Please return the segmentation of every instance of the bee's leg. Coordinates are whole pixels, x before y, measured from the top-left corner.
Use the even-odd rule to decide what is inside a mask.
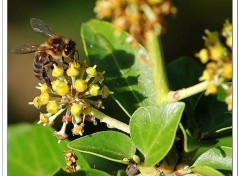
[[[62,57],[62,61],[65,65],[69,66],[69,65],[64,59],[64,57]]]
[[[43,67],[43,69],[42,76],[48,87],[50,87],[52,89],[51,81],[48,76],[47,73],[47,71],[45,67]]]
[[[78,50],[74,50],[73,58],[72,56],[71,59],[72,61],[76,61],[75,57],[74,56],[76,52],[77,54],[77,60],[79,63],[80,59]]]

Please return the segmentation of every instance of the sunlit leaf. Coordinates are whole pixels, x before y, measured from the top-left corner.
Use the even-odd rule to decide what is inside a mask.
[[[137,47],[135,48],[129,43],[127,41],[130,36],[126,32],[121,33],[117,36],[111,24],[107,22],[95,20],[92,20],[82,25],[81,35],[83,40],[85,51],[90,61],[91,65],[97,65],[97,71],[105,71],[104,78],[105,76],[105,84],[114,92],[113,97],[117,102],[129,116],[138,108],[143,106],[152,105],[155,103],[155,99],[154,88],[152,78],[151,71],[149,67],[145,62],[149,62],[149,56],[147,52],[141,45],[137,44]]]
[[[65,168],[66,166],[64,157],[63,152],[69,150],[67,146],[67,142],[63,141],[58,145],[57,139],[53,136],[54,130],[49,127],[44,127],[41,125],[19,124],[17,125],[13,125],[8,128],[8,176],[25,175],[23,176],[51,175],[56,172],[60,168]],[[81,154],[77,154],[78,159],[77,163],[83,168],[89,168],[88,164]]]
[[[138,149],[142,152],[145,158],[144,164],[147,166],[152,166],[154,165],[165,157],[171,148],[175,139],[176,132],[185,106],[185,104],[181,102],[173,103],[165,105],[152,106],[139,108],[133,115],[130,121],[130,133],[133,141],[136,145]]]
[[[135,154],[136,150],[136,149],[133,143],[130,138],[126,135],[122,133],[113,131],[102,131],[104,132],[99,132],[86,136],[82,137],[71,142],[68,146],[72,149],[82,152],[91,154],[108,159],[113,161],[122,163],[127,164],[128,162],[122,160],[125,158],[130,158]]]

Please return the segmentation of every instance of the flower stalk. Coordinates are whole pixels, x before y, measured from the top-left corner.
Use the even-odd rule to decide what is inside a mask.
[[[161,42],[159,42],[158,37],[158,35],[153,31],[149,31],[146,35],[147,45],[147,49],[148,49],[151,60],[151,65],[153,73],[153,80],[155,88],[157,105],[158,104],[162,104],[166,103],[167,98],[169,90],[169,86],[167,78],[166,71],[163,54],[161,46]]]

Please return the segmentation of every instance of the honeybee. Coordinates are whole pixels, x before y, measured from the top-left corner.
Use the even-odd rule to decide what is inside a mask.
[[[68,58],[69,58],[74,61],[74,57],[76,50],[76,43],[73,41],[59,35],[55,35],[44,22],[39,19],[35,18],[31,18],[30,23],[32,28],[35,32],[39,33],[48,38],[47,41],[40,45],[33,45],[27,44],[17,47],[12,50],[13,53],[20,54],[26,54],[30,53],[35,52],[35,56],[33,66],[33,70],[35,75],[39,80],[43,79],[50,88],[52,87],[51,85],[51,81],[48,76],[47,73],[50,67],[52,70],[54,62],[57,66],[58,65],[57,61],[59,61],[67,65],[69,64],[63,59]]]

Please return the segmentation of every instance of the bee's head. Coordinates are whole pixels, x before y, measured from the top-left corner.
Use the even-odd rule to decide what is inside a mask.
[[[67,42],[66,43],[64,49],[62,54],[63,54],[64,57],[70,57],[75,54],[74,53],[76,47],[76,43],[74,41],[70,40]]]

